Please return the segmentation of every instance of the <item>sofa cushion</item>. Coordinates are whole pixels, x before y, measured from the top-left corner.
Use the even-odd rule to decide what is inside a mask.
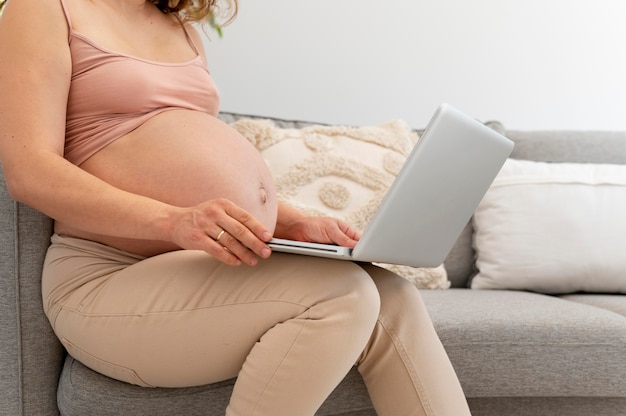
[[[479,272],[472,281],[471,287],[479,289],[521,289],[547,293],[598,292],[626,293],[626,257],[622,254],[626,243],[626,222],[622,219],[626,208],[626,166],[604,164],[546,163],[510,159],[506,163],[476,211],[474,217],[474,244],[477,255],[476,264]]]
[[[274,177],[278,195],[281,200],[311,215],[333,216],[344,220],[361,230],[367,225],[387,190],[401,168],[418,137],[403,121],[392,121],[376,126],[357,127],[313,125],[300,128],[285,128],[277,126],[273,120],[241,119],[231,124],[260,151]],[[382,264],[387,268],[411,280],[420,288],[448,288],[449,284],[444,267],[420,268]]]
[[[626,385],[623,381],[626,366],[626,319],[613,312],[551,296],[527,292],[460,289],[452,289],[445,291],[421,291],[422,295],[436,329],[458,375],[467,397],[564,397],[573,396],[596,397],[625,397]]]
[[[127,384],[101,375],[89,369],[79,362],[68,356],[59,383],[59,407],[63,416],[117,416],[122,415],[145,416],[168,416],[175,415],[198,416],[223,416],[231,395],[235,379],[203,386],[171,389],[165,388],[147,388]],[[375,415],[361,377],[354,367],[318,411],[316,416],[351,414],[358,411],[367,414]]]
[[[571,295],[567,295],[561,296],[562,299],[577,302],[611,311],[626,317],[626,296],[617,294],[573,294]]]
[[[626,415],[626,399],[613,397],[498,397],[494,398],[470,398],[468,401],[473,415],[488,416],[591,416],[621,416]]]

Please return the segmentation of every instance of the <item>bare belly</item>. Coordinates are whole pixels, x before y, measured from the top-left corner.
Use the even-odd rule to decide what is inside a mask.
[[[186,110],[171,110],[156,116],[137,129],[109,145],[87,160],[81,167],[101,179],[123,190],[150,197],[176,206],[187,207],[220,197],[227,198],[246,210],[273,232],[276,224],[277,204],[274,185],[269,170],[257,150],[243,137],[228,125],[207,114]],[[93,240],[137,254],[150,256],[179,248],[169,242],[126,239],[89,233],[57,222],[54,230],[59,233]]]

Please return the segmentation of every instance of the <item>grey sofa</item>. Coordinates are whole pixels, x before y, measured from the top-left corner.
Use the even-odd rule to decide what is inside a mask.
[[[453,287],[448,290],[421,291],[435,326],[459,376],[474,415],[506,416],[525,415],[610,416],[626,415],[626,296],[581,294],[560,297],[513,291],[481,291],[467,289],[469,280],[475,272],[471,222],[465,229],[445,263]],[[7,194],[4,181],[0,181],[0,348],[0,416],[37,415],[94,416],[147,415],[223,415],[234,380],[206,386],[181,389],[148,389],[124,384],[93,372],[67,355],[52,333],[41,307],[40,270],[51,232],[51,220],[30,208],[12,201]],[[513,158],[549,161],[595,162],[626,164],[626,132],[540,132],[506,131],[506,135],[516,142]],[[362,381],[354,368],[319,411],[317,415],[374,415]],[[305,123],[277,121],[280,126],[299,127]],[[224,121],[234,121],[238,115],[222,114]]]

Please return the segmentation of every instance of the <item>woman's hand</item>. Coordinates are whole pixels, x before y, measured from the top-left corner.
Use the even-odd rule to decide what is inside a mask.
[[[227,199],[220,198],[202,203],[194,207],[183,209],[176,218],[172,218],[171,235],[171,240],[182,248],[187,249],[203,250],[224,263],[236,266],[242,263],[252,266],[258,264],[258,257],[265,258],[270,256],[271,250],[265,243],[271,239],[270,231],[246,211]]]
[[[279,238],[291,239],[292,240],[330,244],[334,244],[346,247],[354,247],[360,237],[360,233],[350,225],[340,220],[329,217],[321,217],[307,216],[293,208],[283,204],[279,204],[278,215],[278,221],[275,236]]]
[[[354,248],[360,237],[360,233],[350,225],[340,220],[329,217],[314,217],[310,216],[305,218],[291,226],[292,235],[288,237],[289,239],[301,241],[330,244],[335,244],[340,246]]]

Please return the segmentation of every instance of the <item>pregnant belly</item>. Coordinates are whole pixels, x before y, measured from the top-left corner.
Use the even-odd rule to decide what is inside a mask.
[[[156,199],[177,206],[193,206],[202,202],[220,197],[227,198],[246,210],[273,232],[276,224],[277,204],[274,185],[269,170],[257,150],[242,136],[228,125],[207,114],[185,110],[173,110],[159,114],[134,131],[109,145],[87,160],[81,167],[92,174],[121,189]],[[96,235],[72,228],[68,225],[57,223],[55,228],[57,232],[101,242],[134,253],[149,256],[179,248],[167,242],[124,239],[101,235]]]

